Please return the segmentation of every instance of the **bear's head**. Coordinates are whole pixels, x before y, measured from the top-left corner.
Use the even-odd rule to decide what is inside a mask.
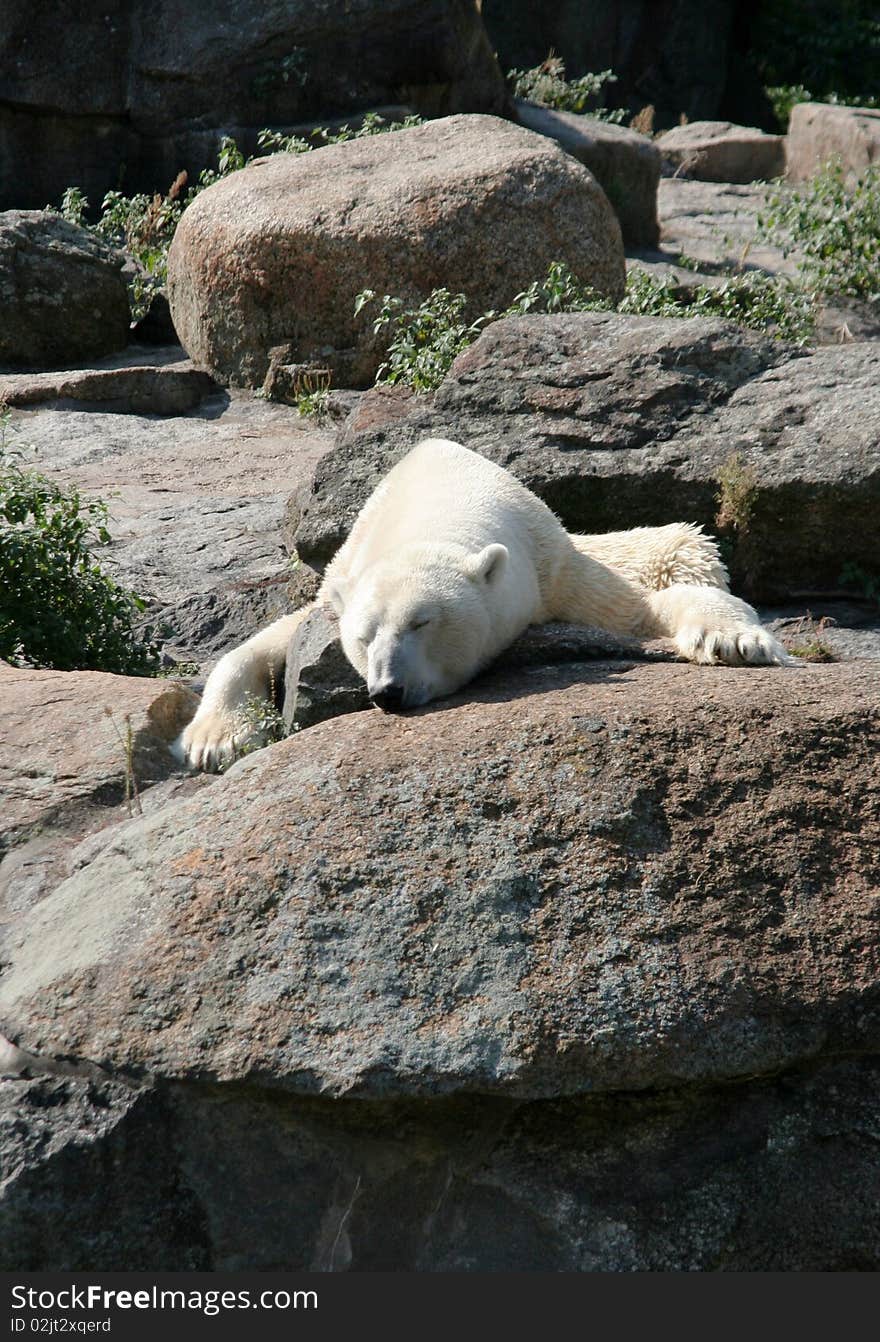
[[[501,582],[508,559],[507,547],[496,543],[470,554],[461,546],[426,544],[403,547],[392,557],[377,561],[354,582],[330,581],[326,593],[340,617],[340,636],[347,658],[366,681],[371,701],[385,711],[413,708],[450,694],[468,682],[496,651],[493,636],[493,596]]]

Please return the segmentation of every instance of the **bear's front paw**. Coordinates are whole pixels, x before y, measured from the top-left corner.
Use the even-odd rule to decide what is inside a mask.
[[[694,663],[707,665],[718,664],[735,666],[752,665],[797,665],[798,661],[765,629],[757,625],[748,625],[717,629],[693,627],[682,632],[676,640],[681,653]]]
[[[205,772],[218,772],[235,760],[254,733],[242,726],[234,714],[219,708],[198,713],[173,744],[172,751],[180,761]]]

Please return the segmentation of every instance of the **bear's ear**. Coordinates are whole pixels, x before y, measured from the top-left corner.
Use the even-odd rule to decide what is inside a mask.
[[[339,578],[325,582],[321,596],[322,602],[332,606],[337,616],[341,618],[344,612],[347,589],[347,585]]]
[[[483,580],[490,585],[498,581],[502,575],[508,559],[508,550],[502,543],[492,543],[479,552],[469,557],[467,561],[467,572],[474,578]]]

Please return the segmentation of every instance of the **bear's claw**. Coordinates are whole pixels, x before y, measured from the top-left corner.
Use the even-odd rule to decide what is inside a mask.
[[[195,769],[200,769],[206,772],[220,772],[237,758],[252,733],[238,729],[234,717],[215,710],[204,714],[197,714],[172,745],[172,752],[177,759]]]
[[[791,656],[770,632],[756,624],[725,629],[691,629],[682,632],[676,640],[680,651],[687,659],[697,664],[741,666],[798,665],[798,659]]]

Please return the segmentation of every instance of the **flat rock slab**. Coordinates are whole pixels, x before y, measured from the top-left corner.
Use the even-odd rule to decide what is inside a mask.
[[[741,263],[762,268],[774,273],[795,274],[796,257],[785,257],[781,249],[765,241],[755,242],[756,217],[765,206],[770,188],[760,183],[745,184],[715,183],[667,177],[661,179],[658,192],[658,210],[661,222],[661,241],[664,251],[673,256],[683,254],[701,263],[703,268],[734,267]]]
[[[751,512],[748,527],[737,532],[731,571],[740,589],[757,599],[774,600],[805,589],[836,587],[847,560],[871,572],[880,571],[880,534],[875,524],[880,506],[880,350],[875,344],[822,347],[809,355],[714,319],[649,318],[589,313],[510,318],[493,324],[457,361],[433,399],[397,396],[381,389],[367,394],[316,471],[314,490],[294,543],[307,562],[321,564],[335,552],[372,489],[398,459],[424,436],[450,436],[507,468],[551,506],[569,530],[581,534],[688,519],[715,531],[721,477],[732,461],[740,462],[750,485]]]
[[[288,607],[288,586],[295,574],[282,543],[282,522],[309,491],[314,465],[333,440],[333,430],[303,419],[294,408],[251,397],[214,392],[189,410],[179,405],[174,413],[143,413],[116,413],[105,405],[93,410],[71,407],[27,406],[12,413],[13,444],[36,449],[28,459],[44,473],[110,502],[112,543],[100,557],[119,579],[149,599],[151,614],[158,626],[168,629],[167,650],[185,662],[206,663]],[[156,369],[157,384],[176,397],[176,385],[186,396],[205,388],[205,377],[173,362]],[[138,379],[144,370],[134,366],[77,373],[86,380]]]
[[[179,351],[180,357],[148,362],[145,356],[130,366],[33,373],[0,375],[0,400],[12,408],[42,404],[81,403],[109,412],[164,416],[185,414],[219,389],[211,377],[198,369]]]
[[[873,665],[756,670],[632,665],[616,662],[498,674],[464,695],[402,717],[359,713],[312,729],[242,761],[198,795],[117,829],[107,846],[12,926],[4,941],[0,1025],[14,1043],[39,1055],[177,1079],[240,1081],[306,1094],[400,1097],[482,1092],[532,1097],[654,1088],[771,1073],[821,1056],[876,1051],[880,1042],[880,933],[875,910],[880,867],[880,704]]]
[[[20,912],[53,888],[68,870],[68,854],[85,836],[125,818],[147,800],[148,790],[181,772],[167,748],[193,714],[199,700],[193,691],[180,683],[156,678],[121,677],[99,672],[69,672],[15,669],[0,661],[0,920]]]

